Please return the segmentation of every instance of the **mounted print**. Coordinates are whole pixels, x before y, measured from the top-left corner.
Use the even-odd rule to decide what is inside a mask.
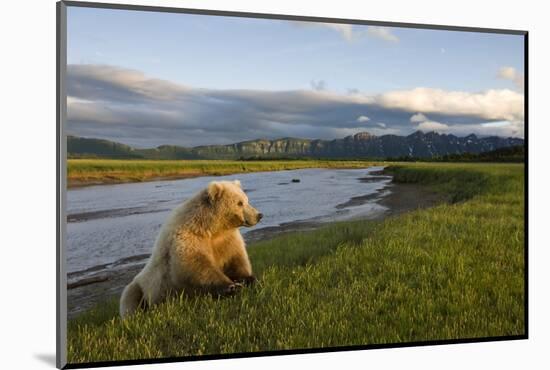
[[[527,339],[527,193],[527,31],[447,26],[77,2],[58,2],[58,367],[71,368],[165,362],[520,339]]]

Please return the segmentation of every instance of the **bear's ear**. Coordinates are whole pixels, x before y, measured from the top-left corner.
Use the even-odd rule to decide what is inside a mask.
[[[207,198],[210,203],[212,203],[221,198],[223,191],[223,186],[218,182],[213,181],[208,185],[207,190]]]
[[[242,188],[241,183],[239,180],[235,180],[232,182],[240,188]]]

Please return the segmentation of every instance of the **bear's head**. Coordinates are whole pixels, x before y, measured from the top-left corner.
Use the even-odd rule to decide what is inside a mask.
[[[206,190],[206,200],[216,211],[216,215],[230,228],[245,226],[250,227],[256,225],[264,215],[249,204],[247,195],[243,191],[239,180],[233,181],[214,181],[209,184]]]

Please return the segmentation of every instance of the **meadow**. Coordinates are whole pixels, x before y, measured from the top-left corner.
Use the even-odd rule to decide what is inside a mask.
[[[67,176],[69,187],[82,185],[136,182],[159,179],[195,177],[200,176],[216,176],[240,173],[302,169],[309,168],[364,168],[375,164],[371,161],[327,160],[258,160],[254,161],[220,160],[146,160],[124,159],[120,160],[114,159],[68,159]]]
[[[335,223],[315,231],[287,234],[250,246],[249,252],[252,264],[259,281],[254,287],[244,289],[235,296],[223,299],[208,297],[186,298],[182,296],[125,320],[118,318],[116,297],[70,321],[68,325],[68,362],[77,363],[282,350],[510,336],[525,335],[524,288],[524,168],[522,164],[407,163],[388,167],[396,182],[421,184],[445,195],[447,202],[432,208],[418,210],[379,221],[356,221]]]

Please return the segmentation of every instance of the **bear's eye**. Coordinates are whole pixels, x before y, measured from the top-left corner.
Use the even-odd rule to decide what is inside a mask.
[[[243,202],[241,201],[239,201],[238,204],[238,206],[243,206]]]

